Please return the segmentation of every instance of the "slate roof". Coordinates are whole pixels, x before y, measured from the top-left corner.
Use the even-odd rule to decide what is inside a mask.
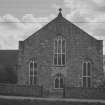
[[[18,60],[18,50],[0,50],[0,65],[11,65],[12,66],[17,64]]]

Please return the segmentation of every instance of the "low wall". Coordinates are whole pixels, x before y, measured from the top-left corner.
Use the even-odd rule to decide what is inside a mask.
[[[105,89],[103,88],[65,88],[64,91],[64,97],[67,98],[76,98],[89,99],[105,99]]]
[[[24,86],[9,84],[0,84],[0,95],[4,95],[19,96],[26,96],[41,97],[47,97],[51,94],[49,92],[42,87],[38,86]],[[105,99],[105,88],[78,88],[72,87],[74,88],[67,87],[65,88],[64,88],[63,92],[62,97],[67,98],[74,98],[89,99]]]
[[[42,95],[42,87],[36,86],[31,87],[33,86],[24,86],[9,84],[0,84],[0,94],[3,95],[9,95],[22,96],[30,96],[41,97]]]

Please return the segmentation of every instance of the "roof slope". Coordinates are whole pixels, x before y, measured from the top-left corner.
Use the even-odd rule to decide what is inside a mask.
[[[96,38],[90,35],[82,29],[76,25],[65,18],[63,17],[61,12],[61,10],[56,18],[55,18],[44,26],[40,29],[34,33],[24,40],[24,41],[29,39],[34,36],[39,35],[40,32],[47,28],[48,30],[48,26],[49,27],[54,24],[55,24],[55,27],[53,27],[57,29],[57,31],[62,30],[60,29],[62,26],[64,24],[65,24],[69,27],[73,27],[77,29],[78,30],[79,30],[85,34],[83,35],[87,35],[89,37],[95,39],[93,40],[98,40]],[[61,25],[61,26],[57,26],[57,23],[61,23]],[[51,30],[50,29],[50,31],[51,31]],[[54,30],[53,29],[53,31],[54,31]],[[55,33],[56,33],[56,32],[55,31]],[[59,32],[58,31],[58,33],[59,33]],[[62,24],[62,23],[63,23],[63,24]]]

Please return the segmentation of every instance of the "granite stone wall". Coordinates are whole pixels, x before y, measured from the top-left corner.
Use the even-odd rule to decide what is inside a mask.
[[[64,97],[67,98],[71,98],[84,99],[105,99],[105,89],[103,88],[77,88],[71,87],[73,88],[65,88]]]
[[[0,95],[5,95],[9,96],[7,95],[12,96],[28,96],[41,97],[43,93],[42,92],[42,87],[36,86],[31,86],[21,85],[23,86],[18,85],[14,84],[16,85],[12,84],[0,84]]]

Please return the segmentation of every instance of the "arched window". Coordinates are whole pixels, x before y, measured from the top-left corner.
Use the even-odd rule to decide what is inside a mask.
[[[29,66],[30,70],[30,84],[33,84],[33,62],[31,61]]]
[[[65,65],[66,61],[66,44],[65,40],[62,36],[58,36],[54,41],[54,65],[61,66]]]
[[[90,61],[87,61],[83,62],[83,71],[82,75],[83,73],[82,78],[82,83],[83,87],[88,88],[92,87],[91,86],[91,71],[92,65]]]
[[[59,74],[58,74],[55,79],[54,82],[54,88],[57,89],[63,89],[64,85],[64,78]]]
[[[59,79],[57,77],[55,80],[55,88],[59,88]]]
[[[37,84],[37,64],[35,59],[32,59],[29,63],[29,83],[30,85],[34,85]]]

